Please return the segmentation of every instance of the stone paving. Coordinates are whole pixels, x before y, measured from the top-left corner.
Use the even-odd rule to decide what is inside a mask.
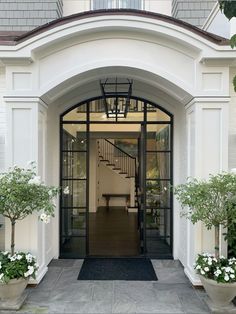
[[[183,271],[181,264],[177,261],[169,261],[153,260],[152,262],[159,281],[146,282],[142,281],[78,281],[77,277],[83,261],[81,260],[55,260],[50,264],[48,272],[42,281],[37,287],[31,288],[27,288],[28,296],[26,303],[18,313],[33,313],[31,314],[58,313],[109,314],[123,314],[127,313],[140,314],[151,314],[156,313],[160,314],[171,313],[205,314],[210,312],[205,302],[206,297],[205,292],[201,289],[194,289],[188,280]],[[0,311],[1,313],[17,313],[10,311]]]

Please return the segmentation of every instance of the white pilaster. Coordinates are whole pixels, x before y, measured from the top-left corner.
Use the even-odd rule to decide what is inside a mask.
[[[216,174],[224,171],[228,171],[228,108],[229,98],[218,97],[220,98],[194,98],[186,107],[188,143],[187,141],[188,161],[188,177],[204,178],[208,178],[210,174]],[[200,282],[194,271],[193,266],[196,257],[198,253],[207,252],[214,252],[214,230],[207,231],[201,222],[193,226],[189,220],[187,223],[187,265],[185,265],[185,272],[193,284],[197,286]],[[220,251],[225,254],[226,248],[226,244],[222,241]]]
[[[41,177],[44,182],[45,178],[45,171],[46,167],[45,163],[46,131],[47,107],[39,98],[19,98],[9,97],[4,99],[6,103],[7,119],[8,123],[7,128],[7,136],[6,159],[7,166],[9,167],[15,164],[22,167],[26,167],[29,161],[35,161],[37,166],[37,172]],[[45,227],[43,223],[38,220],[38,214],[36,213],[21,221],[17,222],[16,227],[16,235],[15,240],[16,250],[28,251],[37,256],[37,260],[39,264],[39,269],[36,282],[39,282],[47,271],[46,260]],[[6,241],[5,245],[6,249],[10,249],[10,232],[6,232]],[[10,226],[8,223],[6,227],[9,231]]]

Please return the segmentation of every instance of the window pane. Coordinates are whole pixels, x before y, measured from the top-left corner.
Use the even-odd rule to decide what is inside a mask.
[[[170,150],[170,132],[171,126],[168,124],[151,124],[147,125],[147,146],[146,150],[149,151],[153,151],[162,150],[160,151]]]
[[[66,152],[68,153],[63,153],[63,179],[69,178],[70,179],[86,179],[86,157],[87,153],[85,152]]]
[[[86,207],[86,180],[63,180],[62,193],[62,206],[65,207]]]
[[[99,9],[103,9],[120,8],[141,9],[142,0],[93,0],[93,9],[95,10]]]
[[[162,207],[160,208],[170,207],[170,182],[168,181],[146,180],[146,204],[147,208],[152,208],[150,209]]]
[[[148,103],[147,104],[147,122],[163,121],[167,121],[169,122],[171,120],[169,115],[168,115],[164,112],[158,108]]]
[[[159,153],[147,153],[146,156],[146,178],[149,179],[170,179],[170,153],[166,153],[163,152]]]
[[[64,151],[71,150],[86,150],[87,148],[87,144],[86,125],[84,124],[64,124],[63,127],[63,149]]]
[[[61,240],[61,255],[65,256],[64,257],[70,258],[78,257],[82,256],[82,257],[86,255],[86,237],[73,237],[67,236],[69,237],[63,237]]]
[[[61,222],[62,232],[62,236],[85,236],[86,234],[86,209],[64,208],[62,209]]]
[[[96,10],[101,9],[105,9],[112,8],[112,2],[114,1],[108,0],[93,0],[93,9]]]
[[[86,121],[87,117],[86,112],[87,104],[83,104],[65,114],[63,117],[63,121]]]

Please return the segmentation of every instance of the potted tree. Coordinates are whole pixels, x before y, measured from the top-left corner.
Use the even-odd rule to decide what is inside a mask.
[[[236,295],[236,258],[227,259],[219,254],[220,232],[220,226],[227,228],[228,222],[236,219],[236,174],[223,173],[222,174],[210,175],[209,180],[205,180],[189,179],[186,184],[179,185],[174,189],[174,193],[181,204],[182,208],[181,215],[191,220],[193,224],[200,221],[209,229],[215,228],[215,254],[204,253],[199,254],[196,260],[195,268],[207,293],[215,306],[222,308],[228,306],[232,300]]]
[[[40,179],[35,172],[35,166],[32,162],[29,169],[24,169],[16,166],[12,168],[6,173],[0,174],[0,214],[9,219],[11,224],[11,251],[0,252],[0,309],[19,309],[25,300],[23,293],[28,283],[29,278],[31,277],[35,278],[38,267],[36,262],[36,258],[27,252],[15,252],[15,225],[18,220],[22,220],[35,211],[40,212],[40,220],[46,223],[50,222],[50,216],[53,216],[55,206],[53,201],[58,192],[58,188],[52,187],[48,187],[40,181]]]

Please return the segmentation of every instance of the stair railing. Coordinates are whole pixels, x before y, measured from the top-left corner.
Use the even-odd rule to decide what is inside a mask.
[[[101,157],[103,161],[106,161],[107,165],[108,165],[112,166],[114,170],[118,170],[121,174],[126,174],[126,176],[131,178],[136,176],[136,158],[132,156],[120,148],[110,141],[106,139],[100,139],[99,142],[99,153],[100,159]]]

